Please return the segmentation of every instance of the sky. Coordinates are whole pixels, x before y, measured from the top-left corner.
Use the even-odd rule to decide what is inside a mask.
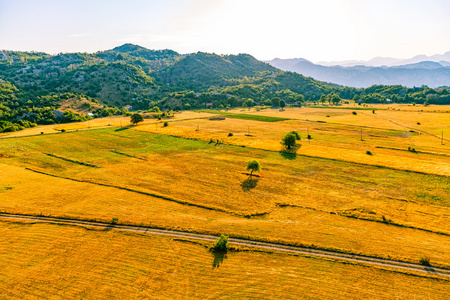
[[[248,53],[262,60],[277,58],[304,58],[314,61],[368,60],[374,57],[410,58],[420,54],[431,55],[444,53],[450,50],[450,0],[238,0],[76,0],[0,0],[0,49],[23,51],[40,51],[52,54],[72,52],[95,52],[114,48],[125,43],[132,43],[151,49],[171,49],[183,54],[200,51],[221,54]]]

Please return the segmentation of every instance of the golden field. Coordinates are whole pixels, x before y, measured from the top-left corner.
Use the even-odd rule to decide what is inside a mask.
[[[28,299],[57,298],[82,299],[218,299],[242,298],[249,299],[346,299],[350,298],[373,299],[447,299],[449,280],[410,275],[392,271],[351,264],[344,264],[335,261],[275,253],[247,251],[230,252],[223,258],[208,251],[208,243],[108,230],[87,230],[82,228],[44,224],[0,222],[0,265],[2,269],[0,276],[0,298],[5,299]]]
[[[290,108],[283,111],[274,110],[248,111],[235,110],[230,113],[290,118],[284,121],[270,122],[230,118],[223,120],[209,120],[213,113],[183,112],[170,119],[168,128],[155,119],[148,119],[136,126],[129,126],[129,117],[113,117],[81,123],[43,126],[5,136],[0,141],[0,212],[60,216],[78,219],[94,219],[108,222],[115,218],[124,223],[244,237],[388,258],[418,263],[420,257],[428,257],[432,265],[450,268],[450,142],[437,137],[438,131],[449,132],[450,114],[444,111],[407,111],[405,106],[397,109],[356,110],[329,108]],[[278,288],[273,295],[296,295],[312,288],[317,292],[312,298],[333,294],[338,298],[349,297],[355,282],[348,277],[340,278],[339,272],[353,274],[369,272],[378,283],[387,274],[368,267],[354,266],[333,262],[333,267],[325,273],[327,261],[277,254],[280,282],[286,282],[290,294],[283,294]],[[320,276],[316,283],[330,281],[343,286],[342,293],[317,287],[300,279],[295,285],[285,277],[290,271],[299,272],[303,264],[311,264],[308,277]],[[431,280],[404,274],[388,276],[405,278],[391,286],[408,292],[406,281],[421,287],[414,296],[427,298],[427,285]],[[302,140],[296,155],[281,152],[280,137],[292,130],[299,130]],[[393,294],[405,299],[409,292],[395,293],[385,285],[384,289],[375,287],[361,288],[360,298],[385,298]],[[263,272],[252,269],[265,254],[250,252],[231,253],[243,256],[242,260],[256,260],[248,265],[235,261],[244,272]],[[259,159],[263,168],[258,177],[249,178],[245,168],[249,159]],[[181,251],[188,251],[192,245],[167,240],[161,243],[176,243]],[[265,279],[256,283],[256,290],[270,290]],[[71,228],[63,226],[49,235],[63,234]],[[139,288],[133,280],[123,284],[134,291]],[[227,298],[227,294],[215,294],[203,287],[204,294]],[[110,240],[120,242],[125,234],[117,233]],[[85,237],[93,243],[99,243],[99,235]],[[266,294],[255,294],[254,298],[271,298]],[[155,239],[136,235],[134,240]],[[67,133],[49,134],[65,128]],[[168,292],[162,299],[174,292],[168,285]],[[189,281],[184,272],[179,279]],[[236,281],[248,283],[244,276]],[[307,132],[313,137],[309,142],[306,138]],[[414,147],[416,152],[408,151],[408,147]],[[150,297],[141,293],[137,298]],[[95,293],[85,297],[96,298]],[[55,259],[68,259],[55,255]],[[22,224],[16,230],[24,230]],[[185,294],[195,298],[196,294]]]

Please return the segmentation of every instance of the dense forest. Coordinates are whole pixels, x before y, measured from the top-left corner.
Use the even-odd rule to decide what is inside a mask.
[[[258,60],[248,54],[230,55],[219,55],[201,52],[183,55],[171,50],[150,50],[133,44],[126,44],[114,49],[91,54],[85,53],[72,53],[53,55],[38,52],[0,51],[0,132],[18,130],[42,124],[62,123],[86,120],[90,118],[129,113],[124,105],[131,105],[134,110],[150,110],[157,106],[162,110],[179,110],[203,108],[207,106],[215,108],[250,107],[259,105],[278,106],[281,100],[288,105],[301,106],[306,102],[339,104],[344,99],[352,99],[360,103],[387,103],[450,104],[450,92],[448,87],[432,89],[425,86],[410,88],[399,86],[373,86],[364,89],[360,89],[322,82],[291,72],[285,72]],[[72,99],[71,107],[81,107],[85,113],[80,113],[70,109],[60,110],[64,102]]]

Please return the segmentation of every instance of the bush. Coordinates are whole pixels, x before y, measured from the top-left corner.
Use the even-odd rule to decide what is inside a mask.
[[[62,134],[63,133],[67,131],[65,129],[61,129]]]
[[[232,137],[233,135],[234,134],[230,132],[229,134],[228,132],[228,137]]]
[[[415,148],[408,147],[408,151],[415,153],[417,153],[417,150],[416,152]]]
[[[371,151],[367,150],[366,153],[368,155],[372,155]]]
[[[353,115],[357,115],[357,114],[354,110],[352,113]]]
[[[113,217],[110,223],[113,224],[117,224],[119,219],[118,217]]]
[[[164,122],[163,126],[166,127],[169,125],[168,122]]]
[[[430,259],[431,258],[425,257],[421,257],[419,261],[420,264],[426,266],[431,266]]]
[[[214,246],[212,250],[215,252],[227,252],[227,251],[229,248],[228,240],[228,236],[223,235],[222,234],[218,240],[217,240],[215,245]]]

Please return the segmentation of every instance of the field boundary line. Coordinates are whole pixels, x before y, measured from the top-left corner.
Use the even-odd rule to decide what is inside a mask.
[[[308,154],[301,154],[295,153],[296,156],[306,157],[313,158],[321,159],[325,160],[343,162],[363,166],[370,166],[376,168],[392,170],[425,175],[429,175],[450,178],[450,175],[442,174],[430,173],[419,171],[398,168],[386,166],[375,164],[364,163],[351,161],[349,160],[333,158],[329,158],[325,157],[312,155]],[[282,151],[273,150],[269,149],[254,147],[244,145],[232,144],[221,141],[220,145],[225,145],[230,146],[250,149],[270,152],[273,153],[281,153]],[[202,139],[196,138],[185,137],[176,135],[159,133],[153,132],[148,132],[153,134],[170,136],[176,138],[190,140],[194,140],[203,142],[208,143],[207,141]],[[139,129],[135,131],[140,131]]]
[[[271,251],[278,251],[288,253],[327,258],[378,266],[417,272],[446,277],[450,281],[450,269],[422,265],[414,263],[360,255],[327,250],[323,250],[299,246],[287,245],[277,243],[260,241],[250,239],[234,237],[229,237],[230,244],[250,247],[261,248]],[[12,220],[21,220],[45,223],[73,225],[84,227],[88,226],[105,229],[113,229],[148,234],[161,235],[215,242],[219,236],[215,235],[191,232],[187,232],[179,230],[172,230],[134,225],[127,225],[117,224],[95,221],[88,221],[65,218],[13,214],[0,212],[0,218]]]
[[[173,202],[180,204],[192,206],[204,209],[217,211],[241,217],[251,217],[264,215],[271,212],[270,211],[247,213],[239,213],[234,211],[230,211],[219,207],[210,206],[194,203],[160,194],[159,193],[143,191],[127,187],[105,183],[98,182],[89,180],[72,178],[49,173],[27,167],[25,167],[26,170],[40,174],[53,177],[82,183],[86,183],[101,186],[119,189],[140,194],[157,198]]]

